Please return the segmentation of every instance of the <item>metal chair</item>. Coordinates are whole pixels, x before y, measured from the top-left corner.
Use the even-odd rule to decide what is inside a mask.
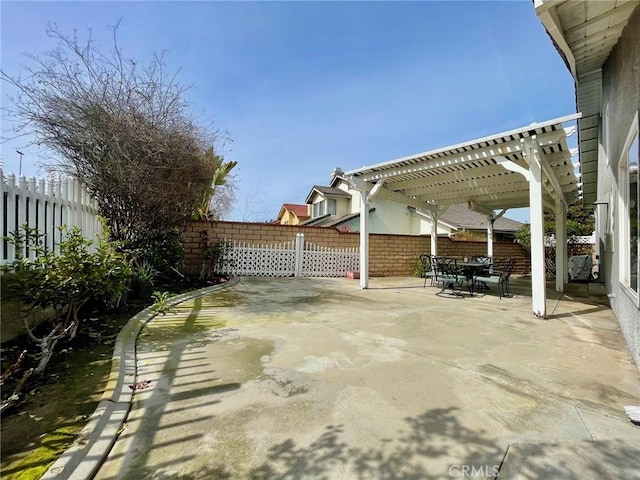
[[[476,275],[473,280],[474,285],[479,286],[483,283],[486,288],[488,283],[498,285],[500,299],[504,296],[511,296],[509,280],[515,266],[516,260],[511,258],[505,260],[503,266],[499,271],[495,271],[489,275]]]
[[[433,257],[432,265],[436,275],[436,282],[442,283],[442,289],[435,295],[441,295],[443,294],[452,295],[459,298],[463,296],[457,288],[465,281],[467,280],[465,276],[458,267],[455,259],[450,257]],[[446,290],[450,290],[450,293],[446,293]]]
[[[431,279],[431,286],[433,286],[436,278],[436,273],[432,265],[432,256],[427,254],[420,255],[420,260],[422,268],[422,275],[424,279],[424,283],[423,288],[425,288],[428,277]]]
[[[484,269],[484,267],[481,271],[482,274],[490,275],[491,273],[492,268],[493,264],[493,258],[489,256],[479,255],[481,256],[475,256],[471,257],[472,261],[479,263],[486,264],[488,268]]]

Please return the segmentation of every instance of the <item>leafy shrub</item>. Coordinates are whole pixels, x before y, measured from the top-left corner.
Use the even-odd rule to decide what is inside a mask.
[[[151,308],[153,312],[164,315],[171,313],[176,309],[169,301],[177,295],[167,291],[155,291],[152,295],[154,302]]]
[[[131,276],[131,268],[124,255],[117,252],[115,245],[106,240],[109,233],[105,231],[98,241],[95,252],[89,252],[93,242],[83,237],[78,227],[60,227],[65,237],[59,246],[59,255],[45,248],[42,243],[42,234],[23,225],[22,231],[14,232],[7,240],[17,248],[15,252],[22,252],[25,243],[37,253],[35,259],[27,259],[20,253],[12,264],[3,267],[3,270],[14,273],[12,287],[25,307],[23,318],[27,332],[41,350],[41,359],[34,372],[41,373],[51,357],[58,341],[64,337],[73,338],[77,333],[81,320],[81,311],[87,303],[92,302],[104,308],[112,308],[118,305],[123,294],[128,290]],[[30,320],[34,314],[45,309],[52,309],[54,313],[51,330],[42,337],[37,337],[33,330]]]
[[[215,242],[207,241],[207,247],[203,253],[204,260],[200,274],[200,279],[209,279],[220,274],[224,262],[229,253],[232,248],[232,244],[224,240],[219,240]]]

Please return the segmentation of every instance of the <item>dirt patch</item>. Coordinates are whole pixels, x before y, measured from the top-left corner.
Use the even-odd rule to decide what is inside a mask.
[[[111,361],[115,337],[121,328],[139,308],[135,307],[101,319],[99,325],[92,325],[96,322],[87,321],[73,341],[62,343],[44,373],[43,377],[30,382],[22,402],[2,416],[0,476],[4,479],[36,479],[41,477],[49,466],[70,446],[97,406],[105,387],[111,367]],[[2,345],[2,371],[25,347],[33,351],[33,346],[24,335]],[[12,381],[2,387],[3,398],[13,390]],[[34,356],[30,356],[21,371],[34,365],[36,360]],[[23,376],[19,371],[17,377]]]

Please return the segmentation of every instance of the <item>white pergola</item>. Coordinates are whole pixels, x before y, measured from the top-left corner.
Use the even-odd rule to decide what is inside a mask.
[[[464,203],[488,217],[488,255],[493,257],[493,222],[511,208],[530,207],[533,314],[546,319],[546,299],[543,216],[545,209],[555,212],[556,222],[556,291],[562,291],[567,280],[566,207],[576,199],[579,186],[572,158],[578,151],[567,147],[566,138],[576,129],[563,127],[563,123],[581,118],[579,113],[487,137],[346,172],[345,176],[351,187],[361,193],[360,218],[360,287],[367,289],[369,280],[369,201],[375,196],[405,204],[432,219],[431,252],[437,254],[437,221],[449,205]]]

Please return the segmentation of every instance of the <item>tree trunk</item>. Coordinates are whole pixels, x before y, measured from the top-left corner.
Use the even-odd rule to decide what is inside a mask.
[[[35,370],[35,374],[40,374],[44,371],[54,352],[55,346],[61,337],[57,336],[52,337],[48,336],[41,340],[40,346],[41,352],[41,356],[38,364]]]

